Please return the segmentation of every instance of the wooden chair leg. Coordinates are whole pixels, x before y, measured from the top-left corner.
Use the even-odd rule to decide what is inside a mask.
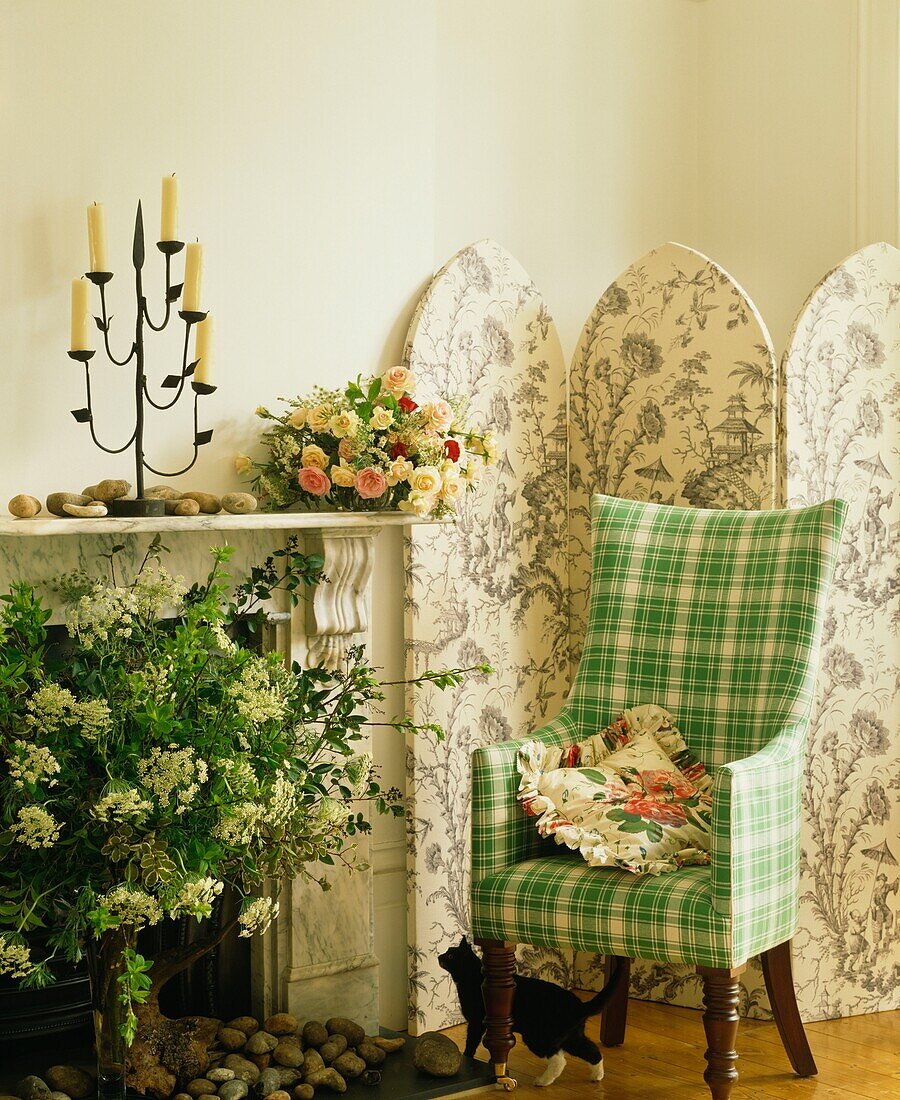
[[[729,1100],[734,1084],[738,1081],[736,1042],[739,1018],[739,978],[744,966],[730,969],[701,967],[696,968],[704,981],[704,1011],[703,1020],[708,1046],[705,1056],[708,1064],[703,1078],[709,1086],[713,1100]]]
[[[516,975],[515,945],[504,941],[476,939],[476,943],[482,950],[483,976],[483,989],[486,1029],[484,1044],[490,1053],[497,1084],[508,1091],[515,1088],[516,1082],[507,1073],[508,1054],[516,1043],[512,1031],[512,1010]]]
[[[627,1017],[631,960],[620,956],[618,960],[624,971],[618,988],[606,1005],[601,1016],[600,1031],[600,1042],[607,1047],[620,1045],[624,1042]],[[607,956],[605,960],[605,983],[610,980],[616,961],[616,956]]]
[[[791,942],[789,940],[761,954],[761,961],[765,983],[776,1024],[786,1052],[796,1074],[802,1077],[817,1075],[817,1069],[798,1010],[792,972]]]

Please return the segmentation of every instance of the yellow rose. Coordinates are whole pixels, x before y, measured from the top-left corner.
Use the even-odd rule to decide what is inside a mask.
[[[371,419],[371,424],[374,429],[379,430],[386,430],[393,422],[393,412],[389,409],[380,406],[376,406],[373,411]]]
[[[323,449],[316,445],[312,444],[305,446],[301,454],[301,465],[305,467],[314,467],[324,471],[328,465],[329,460],[327,455]]]
[[[256,407],[255,414],[256,416],[262,418],[268,418],[270,415],[269,410],[264,406],[261,405]]]
[[[433,509],[436,502],[435,494],[427,493],[414,489],[410,494],[408,499],[400,501],[398,505],[399,510],[414,513],[418,518],[423,518],[429,515]]]
[[[253,460],[247,454],[239,453],[234,457],[234,469],[239,476],[244,476],[250,473],[253,467]]]
[[[435,494],[440,490],[442,483],[441,473],[436,466],[421,466],[413,472],[409,480],[412,489],[425,494]]]
[[[332,415],[328,423],[328,428],[335,437],[340,439],[354,433],[359,423],[359,417],[354,411],[346,411]]]
[[[492,435],[488,434],[483,438],[483,451],[486,464],[489,465],[493,464],[497,461],[499,454],[499,450],[495,441]]]
[[[388,469],[387,475],[387,481],[390,486],[396,485],[401,481],[408,481],[413,471],[413,466],[411,462],[402,458],[398,458],[392,462]]]
[[[417,382],[414,373],[404,366],[396,366],[385,372],[381,377],[383,388],[398,399],[407,393],[412,393],[415,389]]]
[[[307,411],[307,423],[311,430],[317,433],[323,433],[329,430],[329,413],[323,405],[319,405]]]
[[[340,465],[338,466],[332,466],[330,470],[330,478],[335,485],[343,487],[352,487],[355,482],[355,473],[346,466]]]
[[[292,411],[288,418],[290,424],[299,429],[304,427],[307,420],[308,410],[303,406]]]

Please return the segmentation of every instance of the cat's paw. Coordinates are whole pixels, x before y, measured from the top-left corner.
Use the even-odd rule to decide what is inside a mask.
[[[605,1071],[603,1061],[601,1061],[591,1066],[590,1078],[592,1082],[598,1083],[603,1081]]]
[[[535,1079],[534,1084],[537,1087],[545,1087],[551,1085],[560,1075],[565,1067],[566,1063],[564,1055],[560,1052],[551,1056],[543,1073]]]

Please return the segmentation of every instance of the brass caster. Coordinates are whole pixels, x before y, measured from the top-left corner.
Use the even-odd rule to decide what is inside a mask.
[[[496,1079],[496,1089],[503,1091],[510,1092],[516,1089],[517,1085],[516,1079],[506,1076],[501,1076]]]

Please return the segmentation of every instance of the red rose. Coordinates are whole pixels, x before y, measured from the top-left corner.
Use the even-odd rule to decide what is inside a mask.
[[[403,458],[408,458],[408,453],[406,445],[400,442],[396,442],[392,447],[390,453],[392,459]]]
[[[686,820],[686,814],[684,809],[680,804],[662,803],[652,799],[637,796],[630,799],[622,808],[626,812],[654,821],[661,825],[676,826],[684,824]]]
[[[419,406],[407,396],[402,396],[398,402],[398,406],[404,413],[413,413]]]
[[[449,439],[443,443],[443,448],[451,462],[457,462],[459,459],[461,451],[459,443],[455,440]]]

